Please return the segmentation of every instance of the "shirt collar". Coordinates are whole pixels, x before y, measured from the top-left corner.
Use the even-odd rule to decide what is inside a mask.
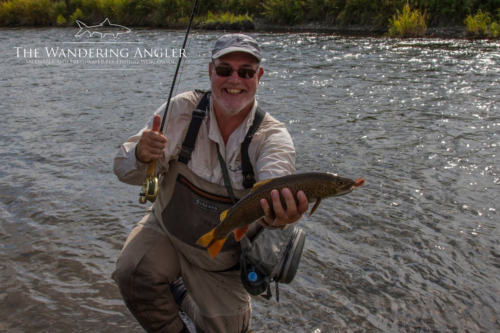
[[[255,98],[253,107],[251,111],[240,125],[231,135],[228,141],[228,146],[236,143],[239,147],[244,140],[246,135],[253,122],[258,104]],[[209,117],[210,121],[209,130],[209,138],[219,144],[219,146],[224,146],[224,142],[221,135],[218,125],[213,106],[213,101],[214,100],[210,99],[210,106]]]

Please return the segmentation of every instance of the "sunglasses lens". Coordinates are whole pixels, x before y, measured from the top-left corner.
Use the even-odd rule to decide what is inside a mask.
[[[224,77],[230,77],[233,72],[233,68],[229,66],[224,66],[223,65],[215,67],[216,74],[219,76]],[[248,79],[253,78],[256,71],[256,70],[249,68],[241,68],[237,70],[238,76],[241,78]]]
[[[219,66],[215,67],[216,74],[222,77],[228,77],[232,74],[233,70],[231,67],[227,66]]]
[[[255,74],[255,70],[251,69],[244,68],[240,68],[239,70],[238,68],[238,73],[239,77],[247,79],[252,78],[253,78],[254,74]]]

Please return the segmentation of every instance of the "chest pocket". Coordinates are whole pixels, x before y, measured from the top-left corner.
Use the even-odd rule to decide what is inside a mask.
[[[208,192],[196,186],[181,174],[178,174],[175,184],[175,188],[169,202],[162,213],[162,218],[167,229],[171,234],[186,244],[197,247],[196,242],[200,237],[214,228],[220,223],[220,214],[225,210],[233,206],[229,197],[221,196]],[[223,247],[222,252],[228,251],[233,249],[238,245],[232,233]]]

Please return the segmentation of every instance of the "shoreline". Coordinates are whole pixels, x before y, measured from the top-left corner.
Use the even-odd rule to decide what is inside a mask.
[[[259,20],[254,20],[255,28],[253,31],[258,32],[314,32],[337,33],[349,35],[371,36],[378,37],[386,37],[388,29],[375,26],[365,25],[330,25],[317,22],[296,25],[294,26],[285,26],[267,23]],[[438,38],[461,39],[468,39],[465,26],[450,26],[446,27],[427,27],[424,37],[410,37],[413,38]]]
[[[267,23],[255,19],[253,29],[239,29],[235,27],[232,29],[213,29],[202,27],[193,27],[193,31],[215,31],[231,33],[250,33],[254,32],[259,33],[284,33],[288,32],[293,33],[329,33],[353,36],[369,36],[379,38],[392,38],[387,36],[388,29],[374,26],[364,25],[329,25],[316,22],[290,26],[286,26]],[[460,39],[471,39],[467,35],[465,26],[450,26],[448,27],[433,27],[427,28],[424,37],[411,37],[412,39],[427,38]],[[63,29],[76,28],[78,27],[46,26],[47,27],[34,26],[30,27],[22,26],[0,27],[0,30],[17,29],[63,28]],[[180,26],[165,28],[167,27],[157,27],[131,26],[128,28],[137,29],[177,30],[181,31],[187,28]]]

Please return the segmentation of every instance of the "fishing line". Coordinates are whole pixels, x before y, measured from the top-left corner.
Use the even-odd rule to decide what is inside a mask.
[[[183,72],[186,66],[188,60],[185,60],[182,64],[181,71],[179,75],[179,82],[182,80]],[[188,40],[188,44],[186,49],[190,49],[190,45],[193,40],[194,35],[193,37]],[[196,17],[198,13],[199,9],[198,6],[195,10],[195,14],[194,17]],[[179,88],[179,85],[177,85],[175,93],[176,96]],[[187,56],[186,54],[186,58],[188,58]]]
[[[163,129],[166,119],[166,117],[170,107],[170,103],[175,87],[176,82],[183,57],[180,56],[177,64],[172,84],[167,101],[167,104],[165,108],[163,117],[159,131],[161,133]],[[186,45],[191,28],[194,17],[196,12],[198,8],[198,4],[199,0],[195,0],[192,11],[190,15],[190,18],[188,26],[181,50],[186,50]]]
[[[179,82],[181,81],[183,76],[183,72],[186,66],[187,60],[183,61],[185,62],[182,62],[181,68],[179,76]],[[190,49],[190,45],[192,41],[192,38],[188,40],[188,44],[186,49],[183,50],[185,50]],[[175,97],[178,93],[179,85],[181,84],[179,84],[175,87],[175,91],[174,95]],[[196,10],[197,11],[200,8],[197,8]],[[195,16],[197,15],[197,12],[196,11]],[[188,58],[187,55],[186,58]]]

